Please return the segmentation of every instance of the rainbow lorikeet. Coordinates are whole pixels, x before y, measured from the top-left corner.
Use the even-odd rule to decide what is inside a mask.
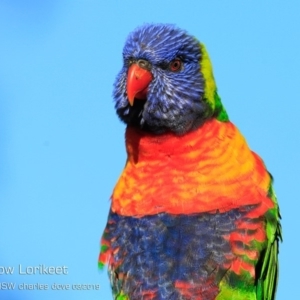
[[[236,300],[274,299],[278,275],[278,245],[281,238],[280,216],[277,201],[272,186],[272,177],[259,156],[250,150],[244,138],[236,127],[231,123],[218,95],[210,60],[203,44],[186,32],[172,25],[160,24],[146,24],[133,31],[128,37],[123,52],[123,66],[115,82],[113,95],[118,116],[127,124],[126,137],[127,163],[113,191],[111,207],[103,236],[99,264],[101,268],[107,263],[114,299],[139,300],[143,299]]]

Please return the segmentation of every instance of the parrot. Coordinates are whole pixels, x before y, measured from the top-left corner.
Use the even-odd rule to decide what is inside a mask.
[[[102,236],[98,264],[100,269],[107,267],[113,298],[119,300],[159,300],[163,299],[174,300],[275,300],[278,281],[279,256],[279,245],[282,240],[281,219],[278,203],[273,186],[273,178],[260,157],[250,149],[245,139],[236,126],[231,122],[218,94],[211,61],[204,44],[184,30],[172,24],[146,23],[129,33],[124,47],[122,66],[113,86],[113,98],[116,112],[120,120],[126,124],[125,141],[127,157],[125,166],[113,190],[107,223]]]

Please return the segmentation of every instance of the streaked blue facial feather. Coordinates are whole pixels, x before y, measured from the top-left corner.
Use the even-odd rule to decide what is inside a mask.
[[[204,90],[204,80],[200,70],[201,50],[199,42],[193,37],[189,35],[184,31],[172,25],[158,24],[147,24],[138,28],[129,35],[123,50],[123,54],[124,64],[115,82],[113,95],[115,100],[115,106],[120,119],[129,125],[137,126],[142,129],[157,133],[162,133],[167,131],[171,131],[177,134],[182,134],[192,129],[199,127],[211,114],[211,110],[207,103],[203,100]],[[126,79],[130,60],[143,59],[148,61],[151,65],[151,71],[153,78],[148,89],[147,100],[135,100],[133,106],[129,105],[126,89]],[[179,57],[183,63],[181,70],[174,72],[167,68],[170,62]]]

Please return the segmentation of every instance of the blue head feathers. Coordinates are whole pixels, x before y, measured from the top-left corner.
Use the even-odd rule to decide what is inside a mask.
[[[142,129],[156,133],[161,133],[169,131],[179,134],[183,134],[188,131],[198,127],[213,114],[213,109],[204,98],[205,90],[204,76],[200,69],[201,67],[200,63],[202,56],[200,43],[193,37],[189,35],[184,31],[172,25],[158,24],[147,24],[133,31],[129,36],[123,50],[123,54],[124,64],[115,82],[113,95],[115,100],[115,106],[120,119],[129,125],[138,127]],[[139,61],[146,61],[148,70],[152,73],[152,79],[147,88],[147,95],[145,99],[135,99],[133,105],[129,103],[126,89],[128,70],[131,64]]]

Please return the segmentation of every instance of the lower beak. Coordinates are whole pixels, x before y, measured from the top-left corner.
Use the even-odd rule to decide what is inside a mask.
[[[135,98],[145,100],[147,97],[148,87],[150,83],[153,78],[152,73],[148,70],[142,68],[136,64],[134,64],[129,67],[127,78],[127,94],[128,100],[131,106],[133,105],[134,101]]]

